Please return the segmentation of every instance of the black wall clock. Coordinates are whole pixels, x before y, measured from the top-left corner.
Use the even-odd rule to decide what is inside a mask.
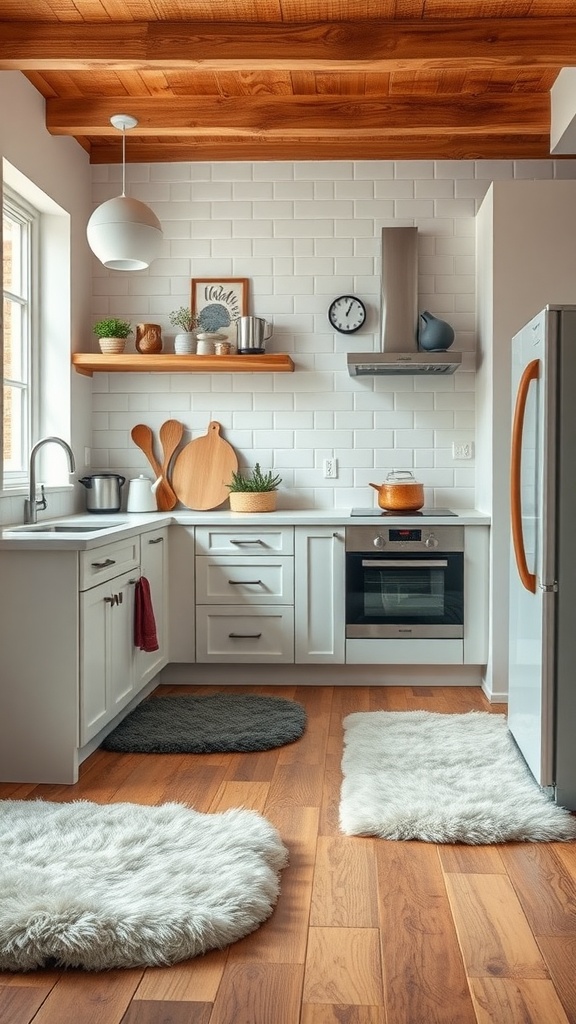
[[[329,306],[328,315],[329,322],[338,331],[345,334],[350,334],[355,332],[361,328],[365,322],[366,318],[366,307],[360,299],[352,295],[343,295],[333,300]]]

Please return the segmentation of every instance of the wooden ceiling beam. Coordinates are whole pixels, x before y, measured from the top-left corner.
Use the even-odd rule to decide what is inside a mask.
[[[208,96],[174,97],[114,97],[78,99],[47,99],[46,104],[46,127],[52,135],[119,135],[109,121],[113,113],[126,113],[138,118],[138,126],[130,131],[129,138],[152,136],[164,138],[172,136],[195,137],[205,135],[328,137],[338,132],[345,133],[348,139],[394,131],[399,135],[441,132],[495,134],[517,133],[538,134],[550,129],[550,99],[546,93],[522,94],[511,93],[476,96],[463,95],[374,98],[362,96],[341,98],[327,95],[307,96],[258,96],[226,98]]]
[[[146,163],[169,162],[270,161],[379,160],[418,160],[551,159],[549,135],[508,134],[504,136],[475,134],[439,135],[432,136],[424,133],[409,136],[387,133],[383,136],[364,138],[361,143],[340,138],[317,140],[299,140],[296,147],[293,139],[254,139],[249,141],[245,138],[199,138],[186,142],[163,140],[161,145],[148,141],[137,140],[131,151],[131,160]],[[113,164],[121,161],[121,149],[116,145],[93,145],[90,159],[92,164]]]
[[[576,17],[562,18],[536,18],[403,21],[369,20],[365,21],[319,22],[307,24],[276,23],[162,22],[89,23],[15,21],[0,23],[0,70],[89,71],[105,67],[108,71],[156,69],[251,70],[287,70],[389,71],[407,69],[441,70],[462,67],[484,69],[533,65],[542,68],[573,64],[576,51]]]

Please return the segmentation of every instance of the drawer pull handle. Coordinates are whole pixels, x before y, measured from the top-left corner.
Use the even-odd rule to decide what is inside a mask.
[[[262,635],[261,633],[253,634],[245,634],[229,633],[228,636],[232,639],[260,639]]]
[[[155,544],[162,543],[164,539],[163,537],[156,537],[158,538],[151,539],[147,542],[151,545]]]
[[[258,585],[263,586],[262,580],[256,580],[238,581],[232,580],[228,580],[229,585]]]
[[[239,546],[246,545],[257,545],[266,546],[264,542],[260,539],[244,540],[235,539],[231,539],[230,542],[231,544]]]
[[[96,569],[102,569],[110,566],[116,564],[114,559],[107,558],[102,562],[95,562],[91,563],[91,566]]]

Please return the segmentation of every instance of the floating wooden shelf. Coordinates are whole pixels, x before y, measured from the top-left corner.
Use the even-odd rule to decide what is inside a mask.
[[[130,353],[117,355],[92,353],[72,353],[72,364],[78,373],[90,376],[95,372],[148,372],[191,373],[206,372],[210,373],[227,372],[294,372],[294,364],[290,356],[286,354],[238,355],[221,356],[209,355],[149,354]]]

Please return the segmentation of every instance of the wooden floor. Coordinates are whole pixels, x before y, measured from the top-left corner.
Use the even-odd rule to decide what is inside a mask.
[[[503,705],[489,707],[478,688],[260,687],[250,691],[295,698],[306,706],[310,722],[300,741],[270,752],[241,755],[122,755],[99,750],[85,763],[77,786],[0,786],[0,798],[38,798],[60,801],[82,798],[102,803],[124,801],[151,804],[178,800],[210,813],[241,805],[258,810],[276,825],[290,851],[290,865],[283,873],[280,899],[272,917],[252,935],[226,949],[164,969],[121,970],[99,973],[44,971],[20,975],[0,974],[0,1022],[11,1024],[389,1024],[576,1024],[576,844],[511,844],[483,847],[451,846],[342,836],[338,827],[342,718],[351,711],[420,709],[459,713],[474,709],[503,713]],[[208,689],[163,687],[159,692],[213,692]]]

